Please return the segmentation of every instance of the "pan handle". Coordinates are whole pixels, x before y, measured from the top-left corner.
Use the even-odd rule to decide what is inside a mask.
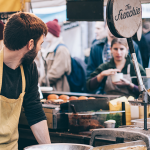
[[[72,104],[70,105],[72,110],[74,114],[76,114],[76,110],[74,104]]]

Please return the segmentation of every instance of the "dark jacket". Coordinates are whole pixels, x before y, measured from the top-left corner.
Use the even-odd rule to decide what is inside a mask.
[[[150,31],[143,36],[145,37],[147,44],[148,52],[145,53],[146,55],[150,57]],[[148,59],[148,64],[149,64],[149,60]],[[141,52],[144,53],[146,51],[142,52],[144,51]],[[147,66],[149,67],[150,67],[150,66]],[[146,56],[145,55],[145,57],[146,57]],[[146,58],[146,60],[147,60],[147,59]],[[147,62],[146,61],[146,63],[147,63]]]
[[[143,64],[143,68],[148,68],[149,59],[150,53],[149,55],[150,51],[149,48],[150,50],[150,33],[149,33],[149,38],[147,36],[148,34],[144,35],[142,33],[141,40],[139,41],[134,41],[138,44],[140,51],[141,55]],[[147,37],[148,39],[146,39]],[[148,44],[149,42],[149,46]]]
[[[150,31],[148,32],[144,35],[148,45],[149,50],[150,48]]]

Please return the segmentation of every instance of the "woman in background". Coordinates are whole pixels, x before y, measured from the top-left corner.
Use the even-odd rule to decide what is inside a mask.
[[[61,35],[60,37],[61,28],[59,24],[57,19],[52,20],[54,21],[50,21],[46,23],[48,30],[47,36],[45,37],[45,41],[48,43],[45,49],[43,47],[41,50],[38,54],[35,60],[38,67],[39,77],[39,82],[40,86],[49,86],[53,87],[53,90],[56,91],[70,92],[70,87],[66,75],[69,75],[71,72],[71,59],[70,54],[68,49],[63,42]]]
[[[102,86],[105,93],[107,94],[116,95],[120,95],[129,96],[131,95],[136,97],[139,95],[138,84],[137,79],[131,79],[132,76],[136,76],[136,75],[133,64],[129,56],[128,55],[128,45],[126,39],[122,38],[116,38],[112,40],[111,47],[111,53],[113,57],[109,62],[102,64],[92,73],[91,73],[90,77],[87,81],[87,87],[90,92],[99,88],[99,86]],[[123,79],[122,79],[118,82],[112,82],[111,77],[111,75],[113,75],[117,73],[118,72],[124,73],[123,74]],[[146,75],[145,71],[141,65],[139,64],[140,71],[142,76],[144,76]]]

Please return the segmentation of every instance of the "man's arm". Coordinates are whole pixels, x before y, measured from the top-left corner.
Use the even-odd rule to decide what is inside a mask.
[[[24,69],[26,77],[26,91],[23,102],[23,105],[26,117],[27,117],[28,123],[31,128],[32,131],[35,137],[39,144],[40,143],[50,143],[50,139],[47,124],[46,117],[43,109],[42,108],[42,103],[40,102],[40,98],[38,90],[38,74],[37,70],[36,65],[35,63],[32,64],[28,66],[25,66]]]
[[[31,126],[31,129],[36,139],[39,144],[50,144],[51,143],[48,129],[47,122],[48,121],[44,120],[42,121],[37,123]]]

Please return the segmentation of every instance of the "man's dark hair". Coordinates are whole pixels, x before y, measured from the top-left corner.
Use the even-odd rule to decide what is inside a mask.
[[[5,26],[4,31],[4,44],[8,49],[13,50],[18,50],[22,48],[28,43],[30,39],[32,39],[34,40],[34,44],[36,47],[36,44],[39,39],[44,33],[45,37],[47,34],[47,27],[45,23],[39,18],[33,14],[29,13],[19,12],[21,13],[16,13],[11,16]]]

